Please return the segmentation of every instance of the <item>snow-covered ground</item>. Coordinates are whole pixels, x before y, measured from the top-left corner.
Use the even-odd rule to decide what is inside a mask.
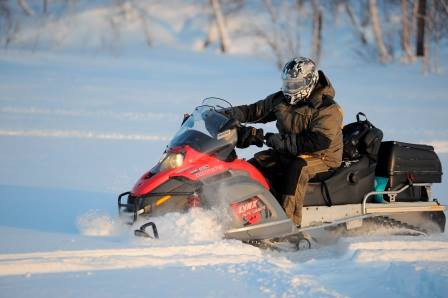
[[[45,52],[32,53],[15,50],[3,51],[0,56],[0,151],[0,199],[0,286],[2,297],[92,296],[96,297],[185,296],[329,296],[408,296],[447,297],[448,238],[444,235],[425,237],[376,236],[336,240],[319,248],[299,253],[277,253],[259,250],[236,241],[222,240],[222,227],[216,214],[211,211],[169,215],[156,220],[160,227],[161,241],[135,239],[130,229],[118,220],[116,213],[116,194],[129,189],[140,175],[157,161],[167,141],[177,128],[183,112],[189,111],[204,97],[212,95],[229,99],[236,104],[255,101],[279,87],[278,72],[270,63],[247,58],[188,53],[167,49],[163,51],[154,50],[117,58],[106,55],[82,55]],[[435,144],[446,169],[448,133],[445,116],[448,104],[444,97],[447,75],[421,76],[415,67],[362,65],[354,69],[328,63],[322,67],[332,79],[337,91],[337,99],[346,111],[346,122],[353,121],[356,111],[364,111],[375,124],[384,130],[386,138]],[[448,203],[446,182],[435,187],[435,196]],[[240,151],[242,156],[249,156],[254,150]]]
[[[167,142],[179,126],[182,116],[207,96],[219,96],[237,104],[253,102],[280,88],[279,74],[272,62],[245,56],[224,56],[206,52],[198,53],[161,46],[151,49],[125,51],[118,56],[101,52],[25,50],[11,48],[0,53],[0,297],[180,297],[248,297],[346,297],[448,297],[448,237],[444,234],[425,237],[368,236],[330,240],[318,248],[298,253],[282,253],[260,250],[236,241],[222,240],[223,228],[215,211],[195,210],[186,214],[172,214],[155,219],[160,231],[161,240],[135,239],[130,228],[120,221],[116,213],[116,194],[129,190],[137,179],[158,160]],[[357,111],[364,111],[373,123],[384,131],[385,139],[434,144],[444,168],[448,168],[447,74],[422,76],[418,65],[398,65],[380,66],[354,60],[338,60],[328,51],[321,67],[331,79],[336,89],[336,99],[345,110],[345,123],[352,122]],[[434,195],[448,205],[448,184],[444,182],[434,186]],[[252,156],[255,148],[237,152],[244,157]]]

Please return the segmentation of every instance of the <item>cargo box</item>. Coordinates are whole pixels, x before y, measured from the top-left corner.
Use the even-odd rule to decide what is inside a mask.
[[[389,179],[387,190],[396,190],[409,183],[441,183],[442,169],[440,161],[432,146],[406,143],[394,141],[381,142],[376,170],[376,176],[385,177]],[[411,189],[399,197],[407,196],[411,200],[416,200],[420,195],[420,189]]]

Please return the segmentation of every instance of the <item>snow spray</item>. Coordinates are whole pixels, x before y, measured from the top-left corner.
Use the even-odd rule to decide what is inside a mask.
[[[80,216],[77,220],[77,225],[78,229],[82,235],[89,236],[111,236],[116,235],[120,233],[122,229],[122,224],[118,221],[113,219],[108,215],[103,213],[98,210],[91,210],[86,213]]]

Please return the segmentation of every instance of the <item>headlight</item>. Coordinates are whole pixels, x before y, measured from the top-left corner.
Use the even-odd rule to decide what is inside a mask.
[[[163,171],[173,169],[182,166],[184,159],[184,155],[181,153],[167,153],[163,158],[161,162],[160,163],[160,167],[159,171]]]

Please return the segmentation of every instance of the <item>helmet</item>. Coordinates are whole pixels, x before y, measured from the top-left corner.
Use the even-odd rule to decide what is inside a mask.
[[[283,82],[282,91],[286,98],[289,104],[293,105],[302,100],[306,99],[310,95],[314,88],[318,80],[319,75],[318,74],[315,63],[311,59],[303,57],[299,57],[293,59],[286,63],[283,68],[281,77]]]

